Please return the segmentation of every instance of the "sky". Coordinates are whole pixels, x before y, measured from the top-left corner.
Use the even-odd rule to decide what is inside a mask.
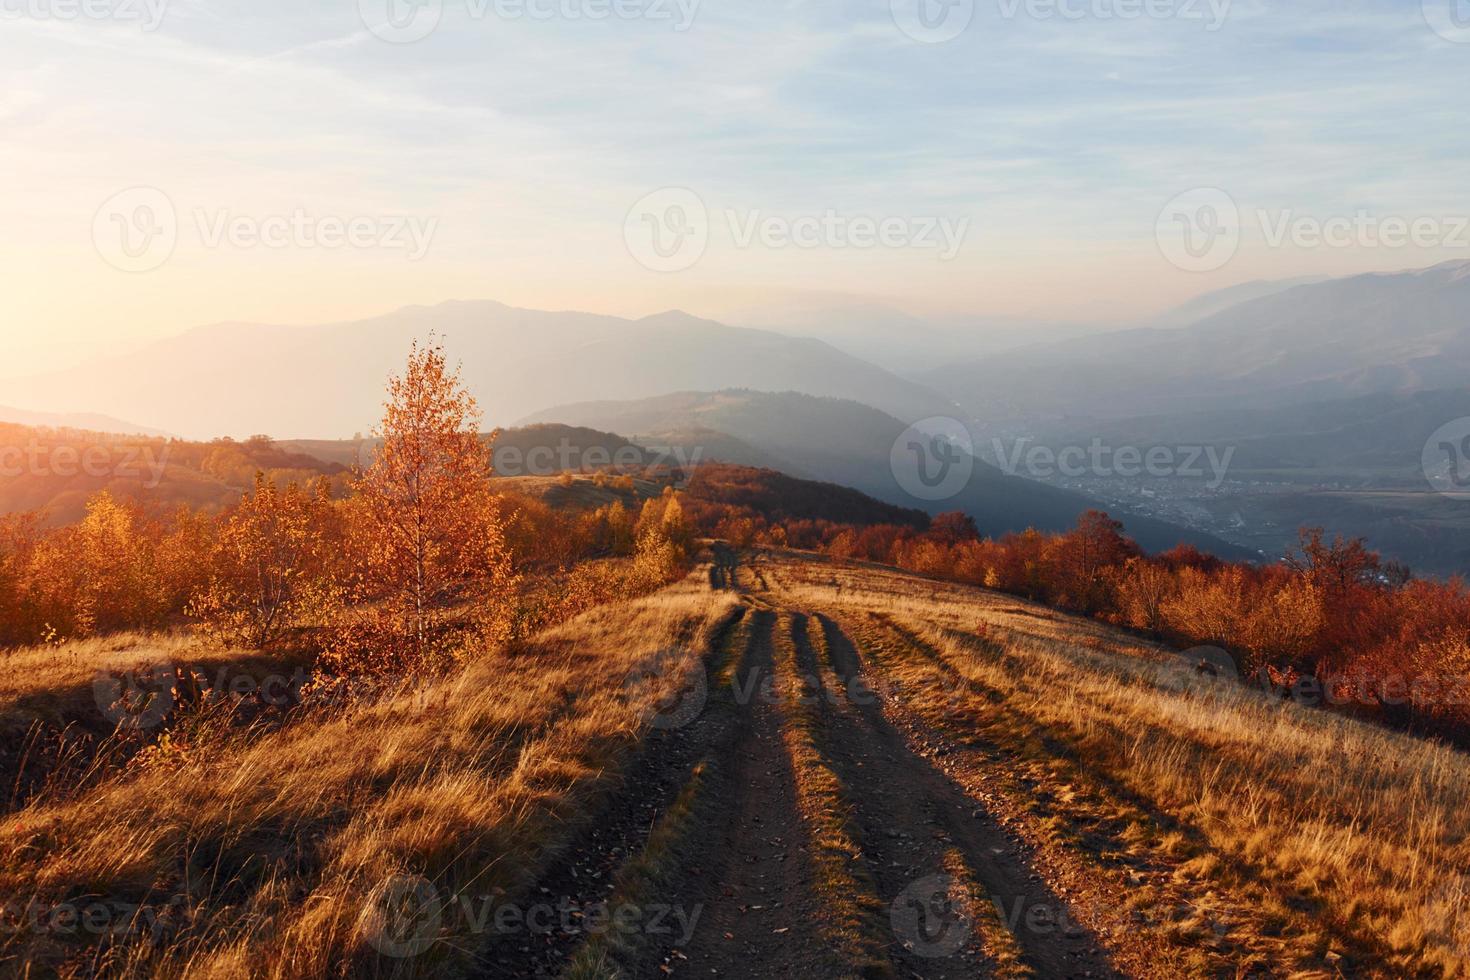
[[[1251,280],[1410,268],[1470,257],[1470,133],[1464,106],[1470,74],[1470,0],[445,0],[0,0],[0,376],[23,374],[216,322],[318,323],[365,317],[410,304],[485,298],[528,307],[643,315],[675,307],[710,316],[810,294],[937,317],[989,316],[1129,324],[1209,290]]]

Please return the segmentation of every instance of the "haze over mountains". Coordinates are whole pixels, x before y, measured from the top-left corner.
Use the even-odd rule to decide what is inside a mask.
[[[1289,405],[1391,391],[1403,392],[1460,386],[1470,381],[1470,262],[1457,262],[1412,272],[1366,275],[1298,285],[1232,305],[1186,327],[1150,327],[1028,347],[929,372],[921,379],[962,404],[972,415],[990,420],[1078,415],[1094,418],[1116,418],[1161,413]]]
[[[368,320],[307,327],[223,323],[63,372],[0,383],[1,420],[122,432],[166,432],[197,439],[265,433],[281,438],[343,439],[369,430],[380,414],[378,383],[399,369],[411,341],[438,335],[494,427],[529,418],[576,424],[703,449],[708,456],[846,484],[899,503],[885,454],[904,425],[936,415],[962,419],[972,427],[978,453],[993,459],[991,437],[1028,438],[1053,448],[1103,442],[1113,447],[1210,446],[1232,459],[1228,480],[1205,491],[1112,478],[1063,481],[1024,471],[1020,482],[985,468],[973,493],[949,506],[970,510],[988,530],[1063,526],[1098,499],[1164,548],[1178,541],[1178,527],[1274,556],[1304,523],[1359,536],[1420,568],[1447,573],[1470,569],[1470,551],[1448,543],[1470,527],[1464,502],[1428,492],[1419,467],[1426,438],[1442,424],[1470,414],[1470,261],[1407,272],[1247,283],[1207,294],[1134,329],[1105,331],[1094,325],[934,320],[877,305],[776,298],[768,307],[727,311],[736,327],[676,311],[636,320],[587,313],[529,311],[487,301],[411,307]],[[1168,522],[1142,531],[1139,516]]]
[[[529,424],[553,421],[618,433],[646,445],[681,448],[686,459],[693,455],[758,466],[772,466],[791,475],[852,487],[886,502],[936,513],[961,510],[973,517],[983,533],[996,536],[1028,529],[1063,531],[1096,502],[1073,492],[1006,475],[986,463],[975,461],[973,475],[956,495],[932,502],[918,501],[899,484],[890,462],[891,450],[907,428],[904,422],[857,402],[795,394],[732,390],[712,393],[687,392],[643,400],[583,403],[556,407],[525,420]],[[1259,557],[1210,535],[1136,515],[1127,516],[1128,531],[1147,549],[1161,551],[1185,541],[1228,558]],[[741,445],[754,448],[753,457],[735,455]],[[706,444],[712,432],[734,439]]]
[[[91,410],[193,438],[264,433],[284,437],[342,438],[370,428],[380,415],[380,380],[400,368],[411,341],[438,333],[451,360],[462,361],[464,382],[479,400],[488,425],[500,425],[561,402],[642,397],[681,390],[741,387],[860,399],[906,420],[956,412],[954,406],[935,392],[816,340],[728,326],[674,311],[636,321],[585,313],[518,310],[495,302],[450,302],[431,307],[411,307],[375,319],[313,327],[225,324],[203,327],[130,355],[44,376],[5,382],[6,400],[37,410]],[[271,379],[270,397],[261,396],[260,380]]]
[[[1461,386],[1470,378],[1470,261],[1417,271],[1318,281],[1254,282],[1207,294],[1141,328],[1101,333],[1082,325],[989,322],[956,327],[881,307],[780,307],[741,315],[761,327],[734,327],[675,311],[637,320],[585,313],[520,310],[487,300],[413,307],[367,320],[307,327],[230,323],[202,327],[136,352],[45,375],[4,381],[4,403],[30,412],[102,414],[119,424],[201,438],[264,432],[283,437],[343,438],[372,425],[379,407],[373,380],[397,369],[410,342],[437,332],[493,425],[502,425],[562,403],[645,398],[677,392],[745,388],[858,400],[906,422],[963,410],[982,424],[1079,416],[1093,419],[1284,406]],[[275,381],[270,399],[258,395],[261,377]]]

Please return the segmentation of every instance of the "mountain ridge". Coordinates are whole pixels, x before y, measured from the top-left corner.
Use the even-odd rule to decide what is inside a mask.
[[[283,438],[342,437],[371,428],[380,414],[379,380],[400,368],[410,342],[437,335],[485,412],[487,426],[503,425],[539,409],[567,401],[641,397],[686,389],[753,388],[859,398],[907,420],[954,412],[954,403],[923,386],[817,340],[722,324],[673,310],[634,320],[593,313],[522,310],[494,301],[450,301],[432,306],[412,306],[367,319],[298,327],[227,322],[196,328],[133,353],[9,383],[9,400],[40,412],[79,407],[59,404],[61,393],[88,392],[86,411],[134,420],[196,438],[264,433]],[[261,400],[252,380],[269,376],[275,380],[273,399]]]

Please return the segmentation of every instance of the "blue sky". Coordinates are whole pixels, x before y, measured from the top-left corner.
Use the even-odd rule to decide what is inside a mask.
[[[1470,255],[1452,234],[1455,216],[1468,214],[1470,5],[1461,0],[1355,2],[1148,0],[1155,15],[1117,17],[1145,0],[977,0],[967,28],[941,44],[905,33],[912,12],[884,1],[620,0],[629,17],[588,18],[610,0],[526,0],[547,16],[516,18],[445,0],[435,30],[413,43],[389,43],[371,32],[386,1],[172,0],[153,30],[147,0],[93,0],[95,16],[64,17],[71,0],[0,0],[0,219],[4,225],[0,327],[23,357],[79,342],[103,349],[217,320],[317,322],[452,298],[493,298],[520,305],[640,314],[677,306],[708,314],[807,292],[886,304],[924,314],[968,313],[1129,322],[1208,289],[1252,279],[1413,267]],[[914,237],[927,219],[966,223],[963,245],[951,258],[911,245],[854,248],[844,238],[805,248],[735,241],[731,230],[752,217],[785,224],[824,215],[904,222]],[[1220,269],[1179,269],[1155,240],[1161,207],[1192,188],[1222,188],[1243,213],[1240,247]],[[415,220],[433,231],[422,256],[374,243],[354,247],[209,241],[201,229],[222,221],[262,222],[294,212],[305,220]],[[708,211],[708,245],[690,267],[657,273],[642,263],[625,230],[630,208],[659,188],[688,188]],[[1420,247],[1273,245],[1260,240],[1258,211],[1326,219],[1356,215],[1442,221],[1444,242]],[[119,269],[96,239],[100,207],[130,187],[160,191],[174,210],[177,240],[163,263],[139,272]]]

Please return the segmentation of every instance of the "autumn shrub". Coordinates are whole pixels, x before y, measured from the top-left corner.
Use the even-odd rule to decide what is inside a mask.
[[[188,612],[199,620],[200,631],[225,643],[262,649],[288,629],[310,619],[323,617],[335,606],[340,590],[329,576],[329,554],[341,545],[332,533],[334,508],[324,481],[310,492],[293,483],[282,489],[258,473],[254,488],[222,522],[212,556],[210,581],[189,601]]]

